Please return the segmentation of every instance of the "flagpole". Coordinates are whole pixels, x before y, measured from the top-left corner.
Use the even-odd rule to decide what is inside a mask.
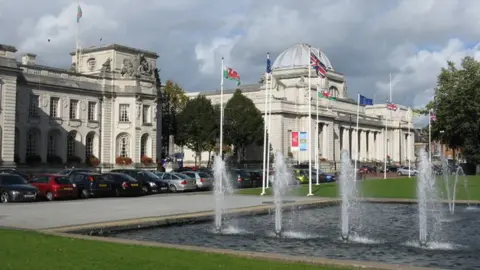
[[[385,130],[384,149],[384,179],[388,178],[387,177],[387,158],[388,150],[387,152],[388,144],[388,120],[389,120],[386,116],[385,119]],[[390,74],[389,72],[389,99],[388,103],[391,103],[392,95],[391,72]]]
[[[261,195],[265,195],[266,180],[268,173],[269,175],[269,170],[267,173],[266,166],[267,145],[267,117],[268,107],[267,109],[268,103],[268,72],[266,72],[265,75],[265,91],[264,112],[264,130],[263,159],[263,171],[262,190]],[[267,59],[269,59],[269,53],[267,53]]]
[[[76,32],[76,46],[75,57],[76,55],[75,64],[75,70],[78,74],[79,70],[79,21],[78,14],[79,4],[79,0],[76,1],[77,5],[77,15]]]
[[[270,153],[271,133],[271,127],[272,107],[272,96],[271,82],[268,82],[269,79],[271,79],[271,75],[269,75],[267,80],[268,98],[268,119],[267,136],[268,140],[267,147],[267,161],[266,166],[268,171],[266,180],[266,186],[267,190],[269,187],[269,182],[270,176],[269,172],[270,170]]]
[[[220,119],[219,150],[219,157],[216,157],[222,159],[223,161],[223,135],[224,115],[224,104],[223,100],[224,86],[224,57],[222,57],[221,60],[221,73],[220,94]],[[218,184],[220,186],[219,190],[223,190],[223,176],[221,173],[219,177],[220,180]]]
[[[319,100],[320,82],[321,84],[320,76],[317,76],[317,81],[316,102],[316,112],[315,133],[315,163],[316,175],[315,173],[316,181],[316,185],[319,185],[319,134]],[[320,50],[318,50],[318,56],[320,60]]]
[[[408,152],[408,165],[409,169],[408,174],[409,172],[408,177],[411,178],[411,138],[410,129],[411,123],[413,116],[413,112],[410,112],[408,124],[408,138],[407,136],[408,144],[407,150]]]
[[[357,181],[357,177],[358,175],[357,171],[358,161],[358,157],[359,139],[358,141],[359,135],[359,121],[360,103],[360,94],[357,94],[357,108],[356,127],[356,137],[355,152],[356,152],[354,168],[355,176],[355,181]]]
[[[309,192],[306,196],[313,196],[312,189],[312,153],[311,148],[312,142],[311,144],[312,130],[312,120],[311,113],[312,115],[311,106],[312,106],[311,101],[311,65],[311,46],[309,46],[308,63],[308,97],[309,101],[308,106],[308,119],[307,117],[308,125],[308,133],[307,138],[308,146],[309,178]]]
[[[431,162],[432,161],[431,156],[432,147],[431,144],[431,108],[429,111],[429,121],[428,128],[429,126],[428,134],[429,138],[428,140],[429,144],[428,142],[429,150],[428,148],[429,152],[429,162]]]

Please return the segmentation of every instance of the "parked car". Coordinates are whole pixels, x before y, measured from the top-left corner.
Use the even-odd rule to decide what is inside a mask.
[[[161,179],[167,182],[169,187],[170,192],[187,191],[192,191],[197,189],[197,186],[196,179],[182,173],[162,173],[160,177],[161,177]]]
[[[398,170],[397,168],[397,175],[400,176],[404,176],[409,175],[409,174],[414,176],[418,175],[419,171],[412,168],[410,168],[406,166],[402,167],[401,166]]]
[[[231,183],[233,188],[250,188],[254,185],[252,185],[252,180],[250,175],[246,170],[242,169],[231,169],[227,171],[227,174]]]
[[[39,192],[37,188],[27,183],[27,181],[21,177],[15,174],[0,174],[0,202],[3,203],[13,202],[20,201],[35,201]]]
[[[391,165],[387,166],[387,172],[397,172],[398,168],[397,166],[396,166]],[[383,166],[382,165],[380,172],[383,173],[385,172],[383,171],[385,171]]]
[[[212,175],[202,171],[194,171],[190,172],[184,172],[182,173],[196,180],[197,189],[204,190],[211,190],[213,187],[214,180]]]
[[[49,201],[52,201],[56,199],[74,199],[78,197],[78,193],[76,185],[69,180],[67,176],[54,174],[46,174],[32,177],[29,183],[39,189],[39,195]]]
[[[122,196],[137,196],[143,194],[142,185],[137,180],[127,174],[121,173],[110,172],[102,174],[105,180],[111,183],[111,186],[114,192],[115,196],[119,197]]]
[[[253,188],[257,187],[261,187],[263,183],[262,182],[263,179],[262,170],[247,170],[248,174],[249,173],[252,180],[252,186]]]
[[[57,173],[59,175],[64,175],[68,176],[72,173],[77,172],[86,172],[88,173],[93,172],[93,171],[89,169],[77,168],[70,168],[62,170]]]
[[[18,171],[14,169],[0,169],[0,173],[4,173],[13,174],[17,175],[23,178],[27,181],[30,179],[29,175],[26,174]]]
[[[336,180],[336,175],[331,173],[327,173],[321,170],[314,170],[313,174],[312,175],[312,179],[313,177],[315,182],[316,180],[316,174],[318,171],[319,178],[319,182],[322,183],[335,182]]]
[[[168,183],[159,178],[159,176],[154,173],[150,171],[135,169],[115,169],[110,172],[122,173],[126,174],[137,180],[142,186],[143,193],[146,195],[151,194],[162,192],[168,192]]]
[[[68,178],[71,182],[75,184],[77,188],[78,196],[85,199],[92,197],[104,197],[113,195],[112,185],[104,179],[102,175],[98,173],[86,172],[71,172]]]

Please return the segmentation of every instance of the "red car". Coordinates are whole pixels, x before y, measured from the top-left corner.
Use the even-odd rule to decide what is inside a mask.
[[[28,182],[39,189],[39,195],[50,201],[57,199],[73,199],[78,197],[76,185],[71,182],[67,177],[63,175],[53,174],[45,174],[32,177],[32,179]]]

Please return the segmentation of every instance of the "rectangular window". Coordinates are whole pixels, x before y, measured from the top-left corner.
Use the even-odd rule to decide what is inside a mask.
[[[120,104],[119,107],[119,121],[122,122],[129,122],[130,117],[129,112],[129,104]]]
[[[90,101],[89,103],[88,101],[88,121],[97,121],[97,103],[95,102]]]
[[[78,100],[72,100],[74,99],[70,100],[70,106],[69,115],[69,119],[79,119],[78,114]]]
[[[38,117],[39,115],[39,103],[40,97],[37,95],[32,95],[30,96],[29,111],[29,116],[32,117]]]
[[[143,124],[151,124],[151,113],[150,106],[148,105],[143,105]]]
[[[59,98],[55,97],[51,97],[50,100],[50,116],[51,118],[55,118],[59,117],[59,109],[58,111],[59,105]]]

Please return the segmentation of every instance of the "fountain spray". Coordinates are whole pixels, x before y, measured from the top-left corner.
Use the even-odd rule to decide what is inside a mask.
[[[293,176],[287,166],[283,154],[277,151],[275,159],[275,174],[273,185],[273,190],[275,210],[275,233],[279,238],[282,233],[282,212],[283,196],[285,196],[288,185],[291,180]]]
[[[215,209],[215,229],[217,233],[222,232],[224,224],[223,225],[224,215],[227,207],[226,205],[225,194],[230,195],[233,193],[233,190],[230,182],[227,177],[225,163],[222,159],[221,155],[215,156],[213,167],[214,171],[214,187]]]
[[[341,234],[343,241],[348,241],[349,237],[351,233],[350,222],[350,216],[352,213],[352,209],[356,194],[355,172],[353,167],[351,163],[348,151],[341,151],[341,171],[339,179],[340,184],[341,200]]]

